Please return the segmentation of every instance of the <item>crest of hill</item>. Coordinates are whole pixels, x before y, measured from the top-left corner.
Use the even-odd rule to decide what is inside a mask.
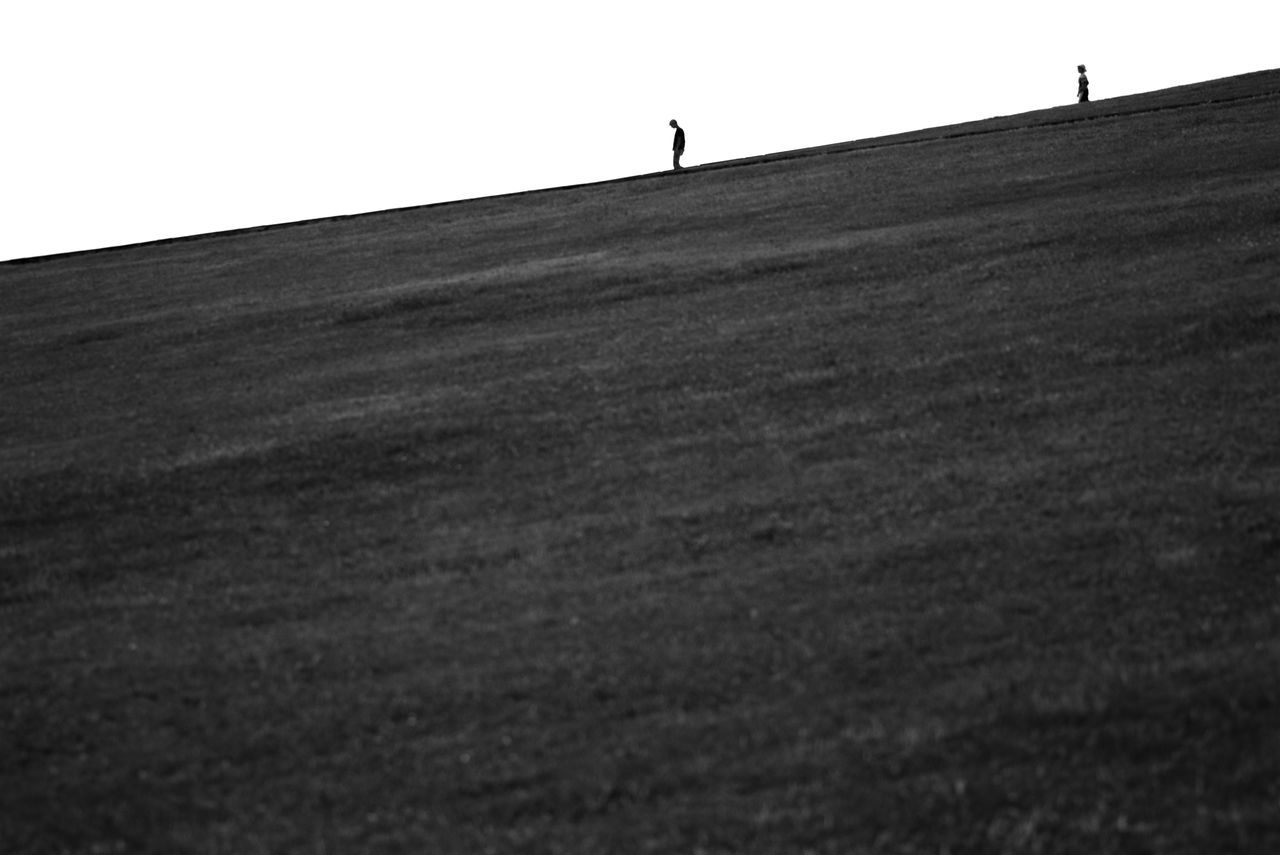
[[[922,142],[1136,115],[1156,111],[1229,103],[1246,100],[1280,96],[1280,69],[1273,69],[1137,94],[1093,101],[1083,105],[1073,104],[943,126],[916,130],[862,140],[831,144],[730,161],[716,166],[867,149],[885,146]]]
[[[694,171],[714,170],[807,157],[1050,126],[1138,115],[1145,113],[1276,97],[1280,94],[1280,69],[1272,69],[1144,93],[1099,100],[1083,105],[1062,105],[1033,111],[905,132],[889,135],[708,163],[690,168]],[[480,200],[469,199],[394,209],[255,226],[218,232],[179,236],[135,244],[0,261],[0,265],[31,263],[54,258],[112,251],[137,246],[148,246],[246,234],[310,224],[378,216],[392,213],[464,205]],[[623,177],[585,184],[522,191],[482,198],[500,199],[648,179],[672,174],[663,172]]]

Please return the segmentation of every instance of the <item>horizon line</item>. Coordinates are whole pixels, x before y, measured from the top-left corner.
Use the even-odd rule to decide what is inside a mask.
[[[1046,127],[1200,106],[1280,96],[1280,89],[1232,96],[1101,112],[1092,109],[1094,105],[1137,98],[1225,81],[1278,72],[1278,68],[1262,70],[1078,104],[1067,104],[858,139],[693,165],[677,170],[668,169],[571,184],[536,188],[345,214],[339,214],[158,238],[133,242],[0,260],[0,266],[37,263],[83,255],[194,241],[215,237],[245,235],[286,228],[485,201],[616,184],[649,179],[674,178],[684,173],[713,171],[820,156],[1017,131],[1033,127]],[[1076,115],[1063,115],[1060,119],[1008,126],[953,130],[1000,120],[1074,110]]]

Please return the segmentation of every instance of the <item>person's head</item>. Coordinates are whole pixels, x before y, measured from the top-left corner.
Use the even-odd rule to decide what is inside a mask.
[[[1086,66],[1082,64],[1081,64],[1077,66],[1078,70],[1078,72],[1083,73],[1087,72],[1086,71]]]
[[[670,127],[674,128],[678,127],[677,121],[673,118],[669,123]],[[1083,66],[1082,69],[1083,71]]]

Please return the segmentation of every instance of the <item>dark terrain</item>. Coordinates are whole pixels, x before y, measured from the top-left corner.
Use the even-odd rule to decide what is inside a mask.
[[[1278,853],[1280,848],[1280,207],[1280,71],[637,179],[0,264],[0,851],[7,853],[464,853],[505,852]]]

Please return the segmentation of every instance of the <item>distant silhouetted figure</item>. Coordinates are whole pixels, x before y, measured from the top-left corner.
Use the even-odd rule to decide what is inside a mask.
[[[673,168],[677,170],[682,169],[680,159],[684,152],[685,148],[685,134],[684,129],[680,128],[676,120],[672,119],[669,124],[670,127],[675,129],[673,144]]]
[[[1077,66],[1079,72],[1077,97],[1079,103],[1085,103],[1089,101],[1089,82],[1086,73],[1086,66],[1082,64]]]

